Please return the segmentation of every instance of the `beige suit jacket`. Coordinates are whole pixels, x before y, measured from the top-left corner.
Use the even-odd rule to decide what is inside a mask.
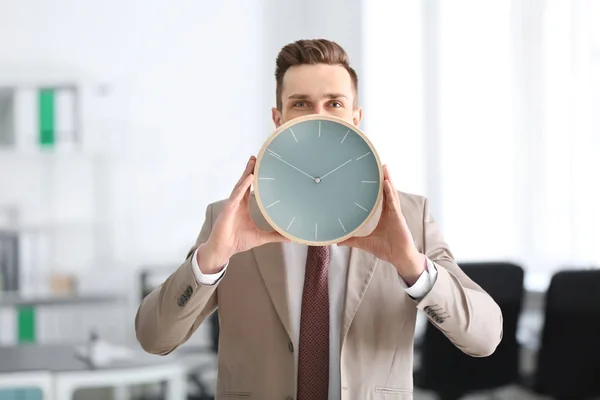
[[[417,309],[424,310],[431,322],[446,335],[449,340],[465,353],[475,357],[487,356],[494,352],[502,337],[502,313],[493,299],[459,269],[435,222],[430,215],[426,198],[399,192],[402,210],[418,250],[434,262],[438,270],[437,279],[430,292],[418,302],[404,292],[396,268],[359,249],[351,249],[340,341],[342,394],[343,400],[388,399],[412,399],[413,383],[413,344]],[[208,205],[206,217],[196,242],[179,268],[141,302],[135,321],[137,338],[144,350],[152,354],[166,355],[188,340],[208,315],[219,308],[220,330],[216,399],[242,398],[286,400],[296,398],[296,371],[290,319],[286,297],[286,277],[281,244],[268,244],[233,256],[225,274],[217,284],[210,286],[198,284],[192,272],[191,257],[197,247],[209,237],[212,225],[225,202],[221,201]],[[272,230],[257,207],[255,197],[250,196],[250,209],[252,217],[261,229]]]

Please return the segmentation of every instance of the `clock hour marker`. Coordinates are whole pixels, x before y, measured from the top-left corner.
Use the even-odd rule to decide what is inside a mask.
[[[318,136],[321,137],[321,121],[319,121],[319,125]]]
[[[360,181],[363,183],[375,184],[379,182],[376,181]]]
[[[357,203],[354,203],[355,205],[367,212],[369,211],[364,207]]]
[[[318,225],[316,222],[315,227],[315,239],[319,238],[318,237]]]
[[[357,158],[356,160],[359,160],[364,157],[372,153],[370,152],[367,153]]]
[[[293,223],[296,217],[294,216],[288,225],[286,229],[287,230],[289,230]]]
[[[269,177],[259,177],[259,180],[275,180],[275,178]]]
[[[338,218],[338,220],[342,228],[345,233],[347,232],[340,218]]]
[[[296,142],[298,142],[298,140],[294,133],[292,129],[290,127],[290,131]]]
[[[346,138],[348,135],[350,131],[351,130],[348,130],[342,140],[341,143],[343,143],[343,142]]]
[[[276,157],[280,158],[282,157],[270,149],[267,149],[270,153],[271,154]]]
[[[273,203],[265,207],[267,209],[275,205],[281,201],[279,200],[278,200]]]

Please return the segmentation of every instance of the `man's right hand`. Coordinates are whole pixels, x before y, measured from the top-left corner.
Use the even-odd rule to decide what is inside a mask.
[[[243,173],[225,204],[213,226],[210,236],[207,241],[199,246],[197,259],[198,265],[203,274],[211,274],[219,272],[231,257],[236,254],[267,243],[276,242],[286,242],[290,240],[275,231],[264,231],[258,228],[250,216],[249,207],[250,191],[254,176],[253,172],[255,167],[256,159],[253,155],[249,160]]]

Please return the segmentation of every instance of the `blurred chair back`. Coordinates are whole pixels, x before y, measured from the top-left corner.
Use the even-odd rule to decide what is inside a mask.
[[[534,391],[556,398],[579,399],[600,396],[600,270],[569,270],[556,273],[553,277],[546,295],[544,326],[538,355],[534,386]]]
[[[491,356],[483,358],[472,357],[464,353],[455,346],[436,328],[431,323],[427,324],[422,344],[421,367],[415,380],[416,386],[433,391],[443,400],[455,400],[466,394],[486,390],[492,390],[519,381],[519,348],[516,335],[518,322],[522,308],[524,293],[524,272],[521,266],[510,263],[494,262],[484,263],[460,263],[461,269],[487,292],[500,306],[503,316],[503,338],[496,350]]]

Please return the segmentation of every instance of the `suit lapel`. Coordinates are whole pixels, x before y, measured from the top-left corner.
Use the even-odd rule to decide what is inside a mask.
[[[369,253],[353,247],[351,250],[348,270],[346,294],[343,313],[341,334],[340,343],[340,349],[343,344],[345,338],[360,304],[362,301],[378,262],[377,258]]]
[[[253,249],[256,261],[267,290],[280,319],[291,340],[294,336],[292,334],[287,293],[286,289],[287,285],[285,271],[283,251],[283,246],[278,243],[271,243]]]
[[[285,329],[289,336],[290,340],[294,337],[292,333],[287,293],[287,287],[286,274],[284,262],[285,262],[282,243],[270,243],[254,248],[252,251],[254,255],[261,275],[272,302],[281,321]],[[253,192],[249,204],[250,214],[258,228],[263,230],[272,231],[273,229],[263,217],[257,204]]]

